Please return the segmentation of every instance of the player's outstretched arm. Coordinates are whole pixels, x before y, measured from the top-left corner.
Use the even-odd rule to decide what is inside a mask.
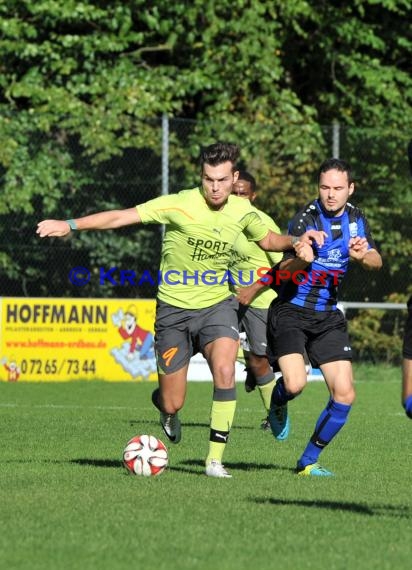
[[[311,244],[316,242],[318,246],[322,246],[327,235],[324,231],[313,230],[309,230],[300,236],[282,235],[274,232],[270,230],[264,238],[258,242],[259,246],[266,251],[277,251],[279,252],[291,249],[299,242]]]
[[[349,254],[351,259],[360,263],[364,269],[369,270],[379,270],[382,266],[383,262],[381,256],[376,249],[368,249],[368,243],[366,238],[360,237],[355,237],[350,239],[349,244]]]
[[[38,224],[36,232],[41,238],[46,237],[63,237],[69,234],[72,229],[80,230],[103,230],[120,228],[128,225],[137,224],[141,222],[137,209],[134,207],[129,209],[117,210],[109,210],[70,220],[43,220]]]
[[[279,270],[287,270],[290,276],[293,271],[304,269],[307,265],[313,261],[315,256],[312,246],[306,241],[296,240],[294,246],[296,257],[282,261],[279,266]],[[244,305],[249,305],[259,292],[263,289],[270,286],[273,281],[273,277],[269,271],[268,273],[249,286],[237,288],[236,293],[236,297],[239,302]],[[285,275],[282,275],[282,280],[286,280],[290,278]]]

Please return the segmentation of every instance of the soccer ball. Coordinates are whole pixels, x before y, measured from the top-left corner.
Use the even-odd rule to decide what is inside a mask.
[[[154,436],[150,435],[140,435],[134,437],[128,441],[123,453],[123,463],[128,472],[135,475],[152,476],[160,475],[164,471],[168,464],[168,452],[166,447],[162,441]]]

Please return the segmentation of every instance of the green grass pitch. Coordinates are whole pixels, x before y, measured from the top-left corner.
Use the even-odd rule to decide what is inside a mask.
[[[298,478],[293,471],[297,459],[313,429],[316,420],[328,397],[324,382],[311,382],[301,396],[290,405],[292,431],[288,441],[278,442],[258,428],[264,412],[257,393],[246,394],[242,384],[238,384],[238,408],[224,460],[234,479],[221,480],[208,478],[203,474],[208,442],[212,383],[189,383],[186,405],[180,414],[183,426],[182,442],[174,447],[164,439],[150,397],[154,383],[114,383],[96,382],[0,384],[1,463],[0,468],[0,567],[9,570],[116,570],[120,569],[179,570],[261,570],[280,569],[405,570],[410,568],[412,543],[412,508],[411,467],[412,422],[406,418],[400,404],[400,369],[380,366],[355,366],[357,400],[346,426],[322,456],[322,463],[337,474],[334,478]],[[156,479],[128,475],[121,463],[122,450],[130,437],[146,432],[158,436],[168,445],[170,466]]]

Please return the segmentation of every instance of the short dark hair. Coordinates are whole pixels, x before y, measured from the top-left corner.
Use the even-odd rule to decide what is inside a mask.
[[[346,172],[348,180],[349,186],[353,181],[352,172],[349,163],[344,160],[336,158],[329,158],[324,161],[319,168],[318,173],[317,180],[319,185],[321,174],[325,173],[333,169],[337,170],[341,172]]]
[[[212,166],[216,166],[226,162],[231,162],[233,166],[232,171],[236,170],[236,165],[240,155],[240,150],[237,144],[221,142],[217,142],[206,147],[202,148],[200,155],[200,164],[202,171],[204,164],[208,164]]]
[[[257,185],[254,176],[247,171],[243,170],[242,169],[239,173],[238,179],[237,181],[243,180],[249,182],[251,187],[252,192],[256,193],[256,187]]]

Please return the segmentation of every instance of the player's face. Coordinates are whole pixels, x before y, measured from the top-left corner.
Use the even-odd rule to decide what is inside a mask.
[[[338,216],[342,214],[350,196],[354,190],[354,183],[349,184],[347,174],[346,172],[342,172],[335,169],[330,170],[321,174],[319,185],[319,195],[320,201],[325,211],[334,216]]]
[[[233,167],[232,163],[228,161],[216,166],[212,166],[208,164],[203,165],[202,180],[202,185],[206,203],[213,209],[221,209],[226,203],[238,176],[238,171],[233,172]]]
[[[238,179],[233,186],[232,190],[232,194],[236,195],[240,197],[248,199],[251,202],[253,202],[256,196],[252,189],[251,183],[244,180]]]

